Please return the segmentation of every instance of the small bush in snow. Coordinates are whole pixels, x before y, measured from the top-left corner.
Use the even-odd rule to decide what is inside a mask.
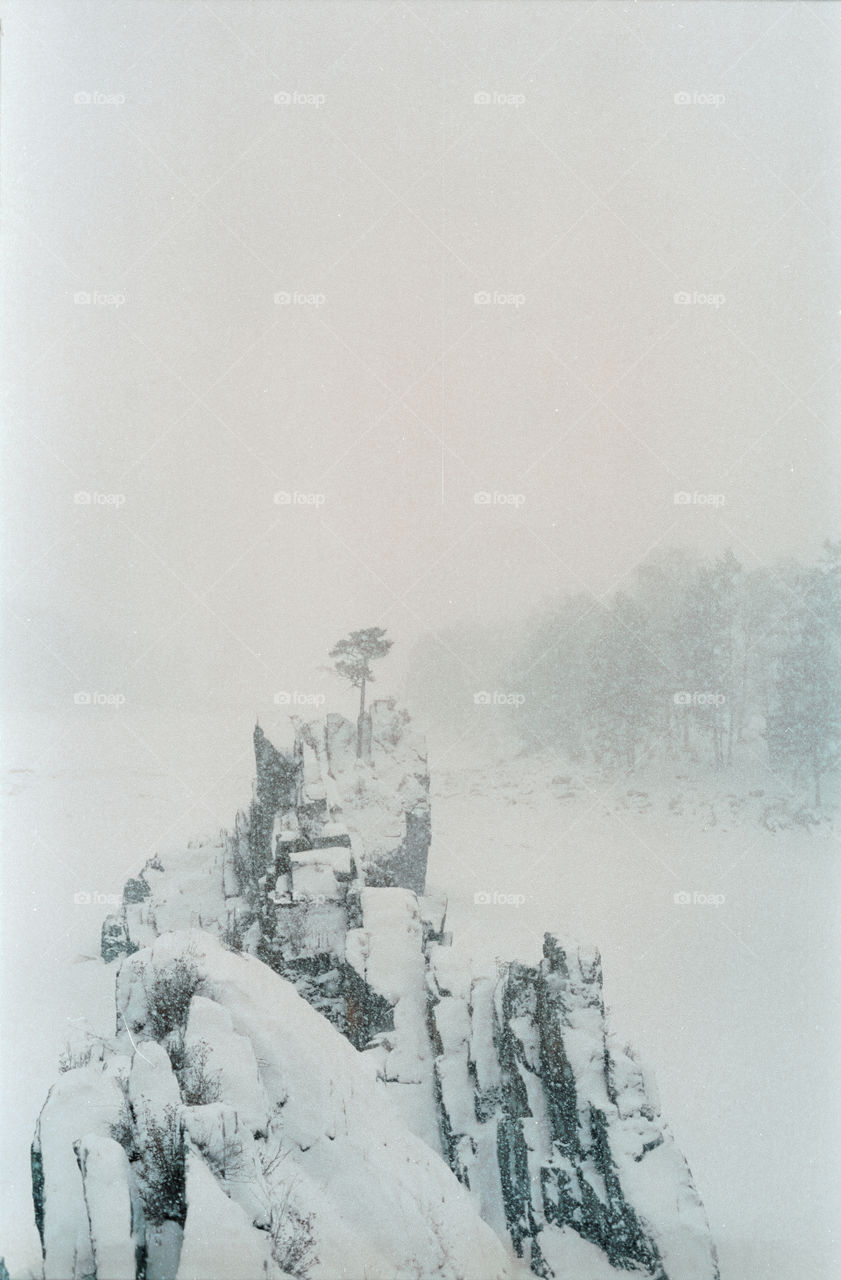
[[[170,1057],[179,1085],[183,1101],[189,1105],[204,1105],[218,1101],[221,1095],[221,1082],[219,1071],[208,1071],[207,1063],[210,1052],[210,1047],[205,1040],[184,1048],[183,1038],[178,1038],[170,1050]]]
[[[284,1149],[281,1137],[277,1137],[271,1147],[267,1144],[260,1149],[259,1158],[262,1172],[264,1177],[269,1178],[276,1172],[280,1165],[289,1155],[289,1149]],[[278,1112],[282,1109],[277,1105],[274,1111]]]
[[[251,880],[247,863],[241,852],[237,848],[232,855],[232,860],[233,868],[239,889],[241,894],[245,894],[250,884]]]
[[[138,1176],[138,1187],[147,1219],[156,1226],[169,1219],[183,1226],[186,1216],[185,1181],[185,1143],[176,1107],[170,1105],[165,1108],[163,1117],[160,1121],[147,1111],[146,1118],[146,1143],[142,1154],[143,1170]]]
[[[156,970],[147,993],[147,1001],[149,1028],[155,1040],[162,1041],[175,1030],[185,1028],[192,996],[200,989],[204,979],[196,963],[195,954],[188,949],[163,968]]]
[[[110,1134],[124,1149],[130,1162],[137,1160],[140,1154],[138,1149],[136,1127],[136,1119],[133,1107],[128,1097],[127,1090],[124,1086],[122,1105],[116,1121],[110,1127]]]
[[[301,1280],[307,1280],[311,1267],[319,1261],[316,1254],[313,1228],[313,1214],[301,1214],[291,1202],[288,1189],[279,1203],[272,1210],[269,1229],[272,1257],[283,1271]]]
[[[93,1054],[93,1044],[89,1043],[79,1046],[71,1046],[68,1041],[60,1054],[58,1064],[60,1074],[71,1070],[89,1065]]]
[[[237,952],[241,952],[243,947],[243,930],[242,925],[238,917],[234,915],[229,917],[225,927],[222,939],[223,945],[228,949]]]
[[[238,1139],[224,1135],[221,1150],[205,1152],[205,1158],[216,1176],[225,1181],[229,1178],[241,1181],[250,1168],[249,1163],[246,1159],[242,1141]]]

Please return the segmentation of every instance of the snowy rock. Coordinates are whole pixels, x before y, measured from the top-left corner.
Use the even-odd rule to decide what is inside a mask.
[[[247,1215],[250,1222],[262,1229],[269,1229],[272,1215],[271,1199],[260,1164],[260,1151],[250,1130],[241,1123],[235,1108],[226,1102],[184,1107],[181,1114],[185,1134],[200,1153],[227,1195],[237,1203]]]
[[[513,963],[478,973],[452,953],[444,900],[424,892],[431,829],[425,747],[393,700],[381,700],[364,717],[362,759],[357,758],[356,725],[336,715],[254,734],[257,775],[252,804],[221,837],[163,851],[128,885],[121,910],[103,925],[103,957],[122,958],[116,974],[117,1036],[96,1051],[104,1061],[65,1075],[47,1099],[33,1146],[33,1189],[45,1253],[45,1280],[82,1280],[93,1273],[102,1208],[104,1170],[113,1162],[115,1240],[115,1275],[125,1268],[125,1202],[149,1280],[238,1278],[244,1258],[271,1280],[299,1246],[312,1255],[311,1280],[332,1280],[338,1275],[484,1280],[529,1274],[597,1280],[623,1271],[663,1280],[717,1280],[717,1265],[704,1210],[687,1167],[662,1119],[653,1078],[607,1026],[598,952],[565,948],[547,934],[539,965]],[[148,1213],[151,1122],[169,1135],[172,1182],[165,1212]],[[221,1221],[237,1262],[234,1270],[216,1246]],[[92,1124],[87,1101],[105,1118]]]
[[[182,1226],[172,1221],[165,1221],[158,1224],[147,1225],[145,1232],[145,1258],[146,1280],[177,1280],[177,1275],[183,1236]]]
[[[186,1192],[187,1212],[176,1280],[208,1280],[212,1277],[277,1277],[282,1274],[272,1263],[267,1233],[255,1228],[240,1205],[228,1198],[199,1154],[190,1148],[186,1157]]]
[[[207,1046],[207,1057],[202,1069],[205,1078],[212,1083],[217,1083],[220,1094],[234,1109],[242,1124],[252,1132],[265,1130],[268,1124],[270,1106],[260,1075],[251,1042],[234,1031],[230,1013],[216,1001],[197,995],[192,998],[185,1040],[186,1050],[195,1052],[198,1047]]]
[[[95,1138],[109,1139],[112,1125],[117,1123],[123,1104],[123,1096],[117,1081],[107,1068],[99,1064],[71,1070],[63,1074],[52,1088],[39,1117],[32,1151],[33,1185],[37,1221],[42,1241],[45,1280],[79,1280],[94,1273],[95,1262],[83,1179],[76,1152],[83,1138],[90,1144]]]
[[[178,948],[196,956],[214,1000],[229,1017],[235,1034],[250,1041],[264,1087],[277,1118],[271,1132],[285,1155],[281,1177],[299,1176],[320,1191],[312,1197],[321,1205],[318,1249],[335,1258],[337,1222],[345,1243],[352,1241],[358,1263],[355,1274],[361,1274],[368,1258],[384,1258],[381,1275],[409,1274],[409,1260],[415,1258],[426,1274],[492,1280],[510,1275],[504,1248],[471,1206],[469,1197],[438,1156],[406,1127],[354,1048],[282,979],[253,957],[232,955],[207,934],[192,933],[161,938],[148,953],[139,953],[136,980],[140,982],[140,966],[153,969],[167,963]],[[208,1037],[227,1034],[227,1017],[214,1021],[201,1003],[202,1027]],[[190,1234],[190,1193],[188,1184],[183,1265]],[[208,1180],[199,1174],[200,1204],[207,1206]],[[204,1277],[233,1274],[211,1270]]]
[[[177,1108],[181,1101],[180,1091],[166,1048],[154,1041],[141,1039],[138,1043],[132,1062],[128,1083],[128,1097],[136,1115],[142,1142],[146,1140],[149,1120],[162,1124],[168,1107]]]
[[[125,919],[115,914],[109,914],[104,920],[101,931],[101,956],[106,963],[131,951],[132,945],[130,939],[128,925]]]
[[[77,1146],[77,1156],[82,1177],[97,1277],[110,1280],[135,1280],[136,1268],[135,1250],[136,1242],[132,1234],[132,1212],[128,1160],[122,1146],[113,1139],[92,1133],[85,1136]]]

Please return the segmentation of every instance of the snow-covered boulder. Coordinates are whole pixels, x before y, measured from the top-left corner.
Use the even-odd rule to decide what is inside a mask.
[[[128,1160],[123,1147],[112,1138],[89,1132],[77,1145],[76,1151],[82,1178],[90,1231],[90,1237],[97,1277],[110,1280],[136,1280],[136,1242],[132,1233],[132,1211]]]
[[[232,1106],[241,1124],[252,1132],[265,1131],[268,1125],[270,1107],[250,1039],[234,1032],[231,1014],[221,1003],[195,994],[191,1001],[185,1040],[186,1053],[201,1063],[201,1079],[197,1084],[205,1083],[208,1092],[216,1092]],[[205,1101],[216,1101],[208,1096]]]
[[[80,1280],[95,1273],[95,1257],[79,1152],[111,1137],[111,1128],[118,1123],[124,1102],[118,1076],[109,1064],[98,1063],[68,1071],[61,1075],[50,1091],[39,1117],[32,1149],[33,1192],[36,1209],[36,1221],[41,1235],[45,1280]],[[96,1193],[101,1167],[95,1160],[92,1169],[92,1196],[96,1203],[99,1223],[99,1201]]]
[[[153,947],[124,961],[117,993],[122,1009],[143,1020],[143,1001],[148,998],[148,973],[167,969],[179,955],[189,957],[199,968],[208,997],[194,997],[190,1007],[191,1031],[212,1047],[214,1060],[231,1059],[233,1036],[249,1044],[273,1118],[257,1139],[268,1169],[281,1148],[285,1158],[281,1182],[303,1177],[318,1191],[313,1229],[317,1252],[333,1259],[332,1266],[353,1247],[361,1275],[366,1256],[382,1259],[382,1277],[409,1273],[409,1259],[444,1277],[489,1280],[511,1274],[504,1247],[480,1218],[465,1191],[435,1152],[405,1126],[382,1086],[347,1040],[307,1004],[287,982],[251,956],[235,955],[207,934],[194,932],[162,936]],[[233,1073],[223,1073],[221,1102],[231,1106],[242,1090]],[[209,1195],[207,1178],[200,1172],[197,1182],[204,1214]],[[191,1239],[189,1178],[186,1193],[185,1243]],[[204,1272],[206,1280],[232,1272]],[[149,1077],[149,1067],[138,1068],[144,1083]],[[324,1280],[336,1274],[324,1268]]]
[[[212,1280],[216,1277],[253,1277],[257,1280],[267,1276],[280,1280],[283,1274],[272,1262],[270,1241],[267,1232],[255,1228],[243,1208],[228,1197],[204,1160],[193,1150],[188,1150],[186,1157],[186,1199],[188,1208],[176,1280]]]

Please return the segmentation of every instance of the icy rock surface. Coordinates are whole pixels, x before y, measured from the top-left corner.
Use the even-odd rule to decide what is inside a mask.
[[[256,782],[252,802],[216,840],[159,852],[126,887],[122,909],[103,926],[103,959],[116,964],[116,1035],[94,1064],[63,1075],[45,1103],[33,1148],[33,1190],[45,1254],[45,1280],[96,1276],[97,1250],[110,1249],[115,1275],[127,1270],[130,1251],[146,1280],[239,1280],[244,1258],[254,1276],[409,1278],[600,1277],[631,1272],[661,1280],[718,1280],[715,1250],[692,1177],[661,1116],[653,1082],[606,1023],[599,953],[567,949],[547,934],[540,964],[506,963],[488,974],[458,963],[448,943],[445,900],[425,895],[431,827],[425,749],[405,714],[390,700],[371,705],[357,759],[357,727],[335,714],[309,724],[292,717],[283,738],[255,729]],[[107,1166],[114,1239],[102,1226]]]

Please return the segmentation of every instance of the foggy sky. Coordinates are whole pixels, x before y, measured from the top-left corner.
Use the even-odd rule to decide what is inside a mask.
[[[380,623],[395,637],[394,678],[416,636],[461,619],[512,617],[559,588],[603,592],[624,581],[651,546],[694,543],[711,552],[730,544],[749,568],[786,553],[811,556],[838,527],[837,381],[838,261],[829,230],[837,198],[838,7],[824,4],[12,3],[4,5],[5,365],[7,458],[15,474],[5,500],[8,665],[17,706],[65,710],[77,689],[122,690],[129,706],[178,708],[188,713],[270,705],[277,688],[334,689],[319,668],[329,644],[350,628]],[[675,492],[723,496],[719,506],[675,505]],[[275,493],[318,495],[320,503],[276,504]],[[476,504],[477,491],[510,499]]]
[[[78,888],[114,892],[165,842],[228,825],[251,793],[253,715],[268,725],[287,710],[278,693],[324,694],[330,707],[352,712],[354,698],[323,670],[329,647],[350,628],[384,625],[396,642],[375,689],[399,693],[414,642],[444,627],[470,668],[469,623],[514,620],[561,589],[602,595],[625,583],[650,549],[690,544],[710,555],[730,545],[748,569],[790,554],[811,559],[839,528],[837,208],[841,7],[828,3],[302,3],[4,0],[2,98],[5,693],[12,723],[5,755],[16,768],[17,817],[8,822],[4,876],[4,1006],[16,1028],[32,1024],[33,993],[60,1001],[75,953],[97,954],[99,913],[71,907]],[[731,1064],[694,1109],[687,1099],[716,1039],[706,935],[693,952],[669,954],[633,980],[642,1011],[652,984],[666,1007],[697,986],[695,1031],[665,1032],[692,1067],[665,1073],[674,1121],[718,1228],[774,1238],[792,1198],[770,1153],[824,1141],[798,1212],[820,1214],[839,1148],[811,1092],[805,1110],[744,1095],[755,1066]],[[8,1249],[24,1238],[37,1251],[25,1154],[64,1031],[60,1015],[40,1018],[32,1040],[6,1038]],[[831,1007],[831,967],[815,963],[775,1011]],[[706,1107],[722,1109],[730,1148],[707,1136]],[[805,1226],[789,1274],[801,1274],[817,1225]],[[750,979],[742,1007],[781,1000]],[[599,911],[584,903],[583,929],[598,942]],[[818,1031],[788,1048],[809,1056]],[[78,701],[79,694],[123,699],[118,705]],[[768,897],[784,915],[788,884]]]

